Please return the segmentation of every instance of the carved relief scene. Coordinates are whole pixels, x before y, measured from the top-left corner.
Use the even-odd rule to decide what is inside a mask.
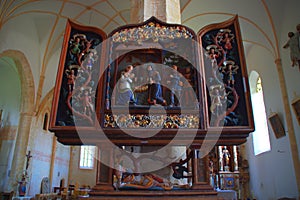
[[[95,103],[96,90],[99,77],[99,71],[101,55],[102,51],[100,43],[103,42],[103,36],[99,33],[77,29],[77,25],[69,21],[69,35],[65,39],[66,47],[65,45],[65,50],[61,55],[65,58],[61,60],[63,68],[59,69],[64,72],[58,75],[62,75],[61,80],[60,95],[58,105],[56,123],[57,126],[91,126],[94,124],[95,112]]]
[[[171,25],[162,23],[153,17],[146,22],[138,26],[120,28],[110,34],[112,38],[110,47],[113,52],[109,56],[109,66],[107,67],[106,82],[107,87],[105,93],[105,109],[104,127],[110,127],[135,128],[139,127],[150,128],[199,128],[199,114],[202,110],[203,106],[201,106],[199,111],[199,96],[202,91],[201,78],[198,65],[195,35],[192,30],[180,25]],[[124,110],[128,110],[129,107],[130,113],[124,115]],[[153,112],[150,116],[148,113],[150,108]],[[182,112],[182,110],[187,110],[192,112]],[[163,114],[166,110],[167,115]],[[164,108],[163,112],[160,107]]]
[[[200,32],[201,41],[203,58],[203,62],[205,70],[206,84],[210,98],[209,112],[210,114],[210,126],[246,126],[250,124],[247,117],[247,109],[248,101],[244,94],[248,89],[245,80],[246,74],[243,57],[242,45],[239,41],[240,37],[237,31],[238,24],[235,20],[229,23],[219,24],[219,28],[209,29],[204,33]]]

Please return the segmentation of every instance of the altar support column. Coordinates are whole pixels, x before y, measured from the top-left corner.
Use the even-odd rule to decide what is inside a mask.
[[[113,183],[113,169],[104,164],[105,163],[113,163],[113,149],[109,148],[106,144],[99,143],[101,144],[97,144],[98,153],[97,156],[97,167],[96,184],[93,188],[93,191],[89,194],[93,195],[97,195],[97,192],[110,191],[114,190]]]
[[[193,149],[192,166],[193,164],[193,178],[192,176],[193,182],[192,189],[199,190],[203,190],[203,192],[206,191],[212,194],[216,194],[216,193],[213,189],[210,184],[209,177],[209,172],[208,167],[209,169],[209,163],[208,156],[206,156],[202,158],[201,157],[200,153],[202,153],[197,149]]]
[[[234,163],[234,171],[238,171],[239,167],[238,165],[238,161],[237,146],[235,145],[233,145],[233,149]]]

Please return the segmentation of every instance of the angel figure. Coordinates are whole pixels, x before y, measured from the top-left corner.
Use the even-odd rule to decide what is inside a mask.
[[[75,80],[76,78],[74,69],[70,69],[72,70],[67,70],[65,71],[67,78],[68,92],[71,93],[72,93],[73,90],[75,85]]]
[[[80,98],[81,102],[82,100],[83,110],[83,114],[89,116],[91,116],[94,111],[94,107],[93,104],[90,90],[92,89],[85,89],[83,92],[82,96]]]
[[[84,68],[90,72],[92,71],[93,65],[98,58],[97,53],[98,52],[94,49],[90,49],[88,53],[87,55],[86,53],[86,57],[83,63],[84,64]]]
[[[221,56],[221,54],[217,46],[218,45],[208,45],[206,48],[207,51],[205,52],[205,56],[209,59],[211,60],[212,73],[213,77],[216,77],[216,73],[218,69],[218,67],[217,58]]]
[[[235,74],[237,74],[237,70],[239,69],[239,66],[235,65],[235,62],[233,61],[227,60],[229,61],[224,61],[223,65],[225,66],[221,67],[222,72],[226,75],[227,75],[227,82],[228,86],[234,86],[235,82]]]
[[[81,41],[86,40],[86,36],[83,34],[76,34],[74,36],[73,34],[73,38],[70,41],[70,53],[72,60],[76,61],[76,57],[78,57],[81,52],[83,48],[83,42]]]
[[[234,38],[234,34],[232,34],[230,29],[221,29],[219,33],[219,38],[218,36],[219,42],[224,44],[224,48],[227,50],[231,50],[233,48],[232,45],[232,41]]]
[[[220,55],[220,53],[217,47],[217,45],[209,45],[206,47],[206,51],[207,50],[205,54],[207,58],[208,58],[212,61],[211,62],[216,64],[217,63],[217,59]]]
[[[132,79],[136,76],[134,75],[136,74],[132,73],[133,67],[132,65],[128,65],[125,69],[125,70],[121,72],[121,76],[118,83],[118,94],[116,103],[119,105],[127,105],[128,103],[134,105],[136,102],[134,95],[132,85],[133,81]]]
[[[217,115],[221,113],[224,101],[225,102],[227,98],[227,96],[225,90],[225,89],[222,85],[218,84],[220,85],[216,85],[210,86],[210,94],[209,92],[211,99],[211,104],[210,109],[211,113],[215,114]]]

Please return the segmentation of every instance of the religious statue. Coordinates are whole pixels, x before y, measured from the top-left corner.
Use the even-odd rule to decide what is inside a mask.
[[[289,38],[285,45],[284,44],[283,48],[289,48],[290,50],[290,58],[292,63],[291,64],[292,67],[297,66],[299,66],[299,71],[300,69],[300,51],[298,43],[299,43],[299,38],[298,34],[296,34],[292,32],[288,32],[288,36]]]
[[[169,76],[169,80],[170,79],[167,83],[169,83],[171,92],[170,99],[170,105],[171,107],[180,105],[179,104],[180,98],[181,98],[181,94],[183,83],[181,80],[182,79],[182,75],[177,71],[178,69],[179,68],[175,65],[172,65],[172,68],[173,70]]]
[[[118,94],[116,104],[119,105],[134,104],[136,103],[136,101],[134,97],[133,89],[132,88],[132,84],[133,80],[132,80],[135,75],[132,73],[133,67],[132,65],[128,65],[125,69],[125,70],[121,72],[121,76],[119,80],[118,87]]]
[[[85,60],[84,58],[83,64],[84,68],[90,72],[91,72],[94,64],[98,58],[97,53],[98,52],[94,49],[90,49],[88,53],[85,56]]]
[[[227,60],[229,61],[224,61],[224,66],[220,69],[222,69],[222,72],[227,78],[226,77],[227,81],[227,86],[234,86],[235,82],[235,76],[237,73],[237,71],[239,68],[237,65],[236,66],[234,61]]]
[[[221,29],[219,33],[218,34],[217,38],[219,43],[224,46],[225,50],[228,51],[232,49],[233,48],[232,43],[232,42],[234,38],[234,34],[232,34],[230,29]]]
[[[72,70],[66,70],[67,82],[68,88],[68,92],[71,93],[72,93],[73,90],[75,86],[75,80],[76,78],[74,69],[70,69]]]
[[[30,175],[29,177],[28,170],[29,165],[30,161],[31,156],[32,158],[31,151],[28,151],[28,154],[26,154],[26,163],[25,170],[23,170],[18,178],[17,183],[18,181],[18,195],[21,196],[25,196],[26,194],[27,189],[27,185],[29,181]]]
[[[217,45],[209,45],[206,47],[207,51],[206,54],[205,52],[206,57],[210,59],[212,63],[217,63],[217,58],[221,56],[220,51],[218,49]]]
[[[147,79],[148,83],[148,103],[151,105],[161,104],[162,105],[166,105],[166,101],[162,96],[161,78],[160,73],[156,70],[153,69],[152,65],[148,65],[147,68],[148,75]]]
[[[221,114],[224,109],[222,109],[224,104],[225,102],[226,104],[227,97],[225,89],[222,85],[212,85],[210,88],[211,105],[210,108],[211,113],[217,115]]]
[[[92,100],[91,94],[89,89],[85,89],[83,92],[82,97],[80,97],[81,102],[82,100],[83,110],[83,114],[86,115],[91,116],[94,111],[94,108]]]
[[[25,196],[26,192],[26,187],[27,183],[26,178],[27,180],[27,175],[23,174],[23,175],[21,179],[18,183],[19,184],[18,189],[19,196]]]
[[[145,189],[149,190],[153,189],[164,190],[171,190],[173,186],[172,186],[171,182],[153,173],[148,173],[142,174],[136,173],[132,173],[130,169],[126,169],[121,165],[119,165],[117,170],[116,168],[114,171],[115,179],[114,183],[115,182],[114,186],[118,189],[130,189],[128,188],[135,189]]]
[[[195,99],[194,82],[194,73],[191,67],[186,67],[183,74],[183,83],[182,92],[182,96],[181,103],[184,104],[180,106],[191,106],[191,103],[196,104],[195,102],[191,102],[191,100]]]
[[[222,152],[223,156],[224,166],[225,171],[229,171],[230,159],[230,155],[229,151],[225,145]]]

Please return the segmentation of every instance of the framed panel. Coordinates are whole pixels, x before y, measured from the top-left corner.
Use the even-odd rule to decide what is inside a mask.
[[[190,132],[198,133],[206,129],[206,122],[204,114],[206,109],[204,100],[205,92],[202,87],[204,84],[201,70],[199,66],[198,53],[196,38],[196,34],[189,28],[178,24],[168,24],[160,21],[154,17],[140,24],[130,25],[120,27],[109,34],[110,42],[108,59],[108,67],[105,72],[104,89],[102,97],[102,105],[99,111],[100,126],[111,139],[121,138],[130,140],[131,144],[135,144],[134,139],[138,140],[139,145],[141,141],[138,139],[145,130],[159,133],[152,137],[146,137],[140,140],[155,140],[160,139],[161,143],[164,139],[172,139],[179,129],[187,130],[185,137],[188,138]],[[121,130],[129,130],[132,135],[137,135],[137,137],[130,137]],[[130,70],[127,69],[131,66]]]
[[[168,24],[153,17],[142,23],[122,26],[111,32],[108,36],[98,28],[79,25],[68,20],[58,69],[51,114],[49,130],[55,132],[58,140],[66,144],[81,144],[81,138],[77,135],[77,130],[84,130],[85,138],[92,144],[107,137],[115,143],[125,145],[136,145],[147,144],[164,145],[169,143],[180,132],[176,145],[184,145],[185,140],[192,141],[193,145],[200,145],[206,136],[207,131],[212,132],[210,139],[217,140],[218,145],[243,143],[250,132],[254,130],[252,111],[249,93],[249,89],[241,37],[237,17],[222,23],[209,25],[201,30],[197,35],[188,27],[178,24]],[[99,130],[107,135],[99,136]],[[145,129],[154,135],[145,134]],[[215,134],[222,131],[221,137]],[[127,129],[130,134],[125,133]]]
[[[50,123],[50,130],[57,133],[62,132],[65,134],[76,131],[77,128],[82,129],[95,129],[94,126],[96,103],[96,92],[101,62],[104,57],[101,43],[105,40],[107,36],[102,30],[92,27],[83,26],[68,20],[66,26],[60,59],[54,91]],[[74,135],[70,138],[76,138]]]
[[[298,122],[300,126],[300,98],[296,98],[298,99],[293,100],[291,104],[293,108],[295,114]]]
[[[286,135],[285,132],[283,125],[279,116],[277,113],[272,113],[268,118],[269,121],[276,138],[277,138],[277,139],[282,137]]]
[[[198,32],[198,39],[200,43],[200,47],[201,63],[204,68],[205,72],[206,87],[208,91],[207,99],[208,105],[209,127],[216,130],[220,129],[224,133],[235,133],[252,132],[254,128],[251,103],[249,89],[248,77],[246,67],[241,35],[237,15],[236,17],[222,23],[209,25],[205,27]]]

